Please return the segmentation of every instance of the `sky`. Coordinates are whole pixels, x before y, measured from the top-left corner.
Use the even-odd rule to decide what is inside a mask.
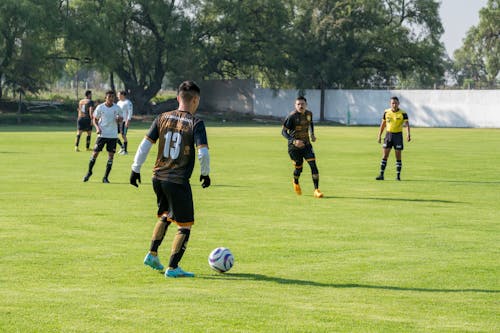
[[[441,38],[442,41],[450,58],[452,58],[454,51],[462,46],[462,41],[470,27],[477,26],[479,19],[479,10],[487,5],[487,0],[441,0],[440,15],[443,27],[445,31]]]

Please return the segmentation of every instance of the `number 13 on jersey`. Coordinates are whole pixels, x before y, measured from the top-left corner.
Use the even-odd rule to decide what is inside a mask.
[[[169,158],[174,160],[178,158],[180,153],[182,137],[179,132],[174,132],[168,131],[165,135],[165,144],[163,152],[163,156],[166,158]]]

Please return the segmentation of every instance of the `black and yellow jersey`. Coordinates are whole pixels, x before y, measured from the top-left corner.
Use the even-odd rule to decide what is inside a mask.
[[[189,181],[194,167],[195,159],[195,148],[208,145],[205,126],[203,121],[186,111],[174,110],[172,111],[164,112],[155,119],[150,128],[146,137],[150,141],[154,143],[158,140],[159,144],[157,157],[153,171],[153,178],[168,181],[181,184]]]
[[[406,121],[408,121],[408,116],[406,112],[400,109],[397,110],[399,111],[394,112],[393,110],[389,108],[384,111],[383,120],[385,120],[386,124],[386,130],[387,132],[396,133],[401,133],[403,130],[403,126]]]
[[[310,144],[309,127],[311,127],[311,132],[314,132],[313,117],[312,111],[306,110],[302,113],[295,110],[289,114],[285,120],[283,125],[292,139],[296,139],[304,141],[305,144]]]

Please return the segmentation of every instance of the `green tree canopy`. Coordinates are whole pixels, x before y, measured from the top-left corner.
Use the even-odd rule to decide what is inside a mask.
[[[497,0],[489,0],[486,7],[480,10],[479,17],[479,24],[469,29],[463,43],[462,47],[454,52],[454,66],[455,78],[459,86],[468,87],[483,88],[496,87],[499,81],[500,65],[500,2]]]

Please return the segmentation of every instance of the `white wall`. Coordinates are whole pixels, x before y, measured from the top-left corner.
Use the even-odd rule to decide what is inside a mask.
[[[391,96],[397,96],[401,103],[400,108],[408,112],[411,125],[423,127],[477,127],[500,128],[500,90],[327,90],[325,96],[325,120],[337,121],[344,124],[361,125],[378,125],[384,109],[389,108],[389,101]],[[297,96],[297,90],[283,90],[275,91],[268,89],[254,89],[254,113],[261,115],[270,115],[283,118],[294,108],[294,103]],[[315,121],[319,120],[320,104],[320,90],[306,90],[304,94],[308,101],[308,108],[313,112]]]

